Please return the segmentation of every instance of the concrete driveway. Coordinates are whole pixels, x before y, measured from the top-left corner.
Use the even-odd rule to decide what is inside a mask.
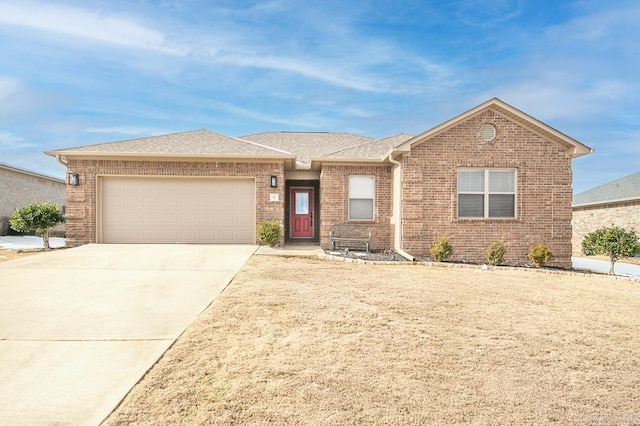
[[[0,264],[0,410],[0,424],[99,424],[189,325],[215,298],[256,250],[256,246],[238,245],[89,245],[71,249],[59,250],[22,258]]]

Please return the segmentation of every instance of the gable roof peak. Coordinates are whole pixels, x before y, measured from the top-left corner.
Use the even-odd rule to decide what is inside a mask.
[[[565,153],[568,158],[574,158],[594,152],[594,150],[537,119],[510,105],[496,97],[494,97],[481,104],[460,114],[459,115],[436,126],[417,136],[397,147],[394,151],[401,152],[408,152],[413,145],[419,144],[444,132],[456,125],[489,109],[553,143],[561,145],[565,149]]]

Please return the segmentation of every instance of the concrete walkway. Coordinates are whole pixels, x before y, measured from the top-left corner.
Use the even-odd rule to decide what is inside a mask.
[[[610,266],[610,261],[598,259],[591,257],[580,257],[574,256],[572,259],[573,268],[608,273]],[[616,275],[640,278],[640,265],[633,264],[621,261],[616,262],[614,270]]]
[[[257,255],[280,256],[290,256],[313,257],[323,257],[325,254],[324,250],[319,246],[286,245],[283,247],[276,247],[260,246],[256,252]]]
[[[0,236],[0,248],[15,250],[37,248],[44,248],[44,243],[42,238],[37,236],[19,235],[17,236]],[[51,248],[59,248],[65,246],[65,238],[54,237],[50,237],[49,242]]]
[[[0,424],[24,425],[43,424],[99,424],[189,325],[215,298],[256,250],[256,246],[168,245],[89,245],[71,249],[58,250],[14,260],[0,264],[0,412]]]

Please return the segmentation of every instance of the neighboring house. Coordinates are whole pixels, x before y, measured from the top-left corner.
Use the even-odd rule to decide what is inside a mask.
[[[57,205],[60,209],[64,210],[65,200],[65,182],[60,179],[12,166],[0,163],[0,235],[5,235],[10,232],[9,225],[9,218],[16,209],[34,203],[48,201]],[[55,228],[55,232],[64,233],[64,225]]]
[[[508,251],[506,259],[510,264],[524,263],[530,246],[543,240],[554,253],[553,265],[571,267],[571,159],[592,152],[588,147],[503,102],[494,98],[420,135],[399,134],[380,140],[346,133],[270,132],[232,138],[204,130],[49,151],[78,179],[78,185],[67,187],[67,244],[106,243],[256,243],[255,226],[266,219],[281,222],[283,233],[281,244],[314,243],[328,249],[330,231],[338,224],[366,225],[372,232],[372,249],[392,249],[406,256],[427,256],[434,237],[447,235],[455,249],[453,260],[484,262],[484,252],[491,242],[504,238]]]
[[[572,202],[573,214],[572,226],[573,230],[572,243],[573,251],[579,254],[582,250],[582,241],[587,234],[600,228],[615,225],[640,233],[640,172],[633,174],[575,195]]]

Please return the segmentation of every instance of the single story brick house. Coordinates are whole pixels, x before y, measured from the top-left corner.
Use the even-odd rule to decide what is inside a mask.
[[[640,171],[633,174],[613,181],[574,195],[572,205],[573,213],[572,228],[573,232],[572,243],[574,253],[582,253],[582,241],[587,234],[601,228],[616,225],[640,234]]]
[[[524,263],[530,246],[543,240],[554,253],[553,265],[571,267],[571,159],[592,152],[590,148],[507,104],[496,97],[417,136],[399,134],[381,139],[344,133],[270,132],[233,137],[202,130],[64,149],[46,152],[66,165],[71,183],[67,185],[67,244],[106,243],[256,243],[256,225],[265,220],[278,220],[284,233],[280,244],[309,243],[329,247],[329,233],[335,226],[346,224],[370,227],[372,250],[392,249],[406,257],[427,256],[434,237],[448,235],[455,251],[453,259],[481,263],[488,244],[503,237],[508,249],[506,261],[511,264]]]
[[[65,181],[61,179],[11,165],[0,163],[0,237],[12,231],[9,226],[9,219],[15,210],[30,204],[48,201],[55,204],[64,212],[65,204]],[[60,225],[53,231],[58,235],[64,235],[64,225]]]

